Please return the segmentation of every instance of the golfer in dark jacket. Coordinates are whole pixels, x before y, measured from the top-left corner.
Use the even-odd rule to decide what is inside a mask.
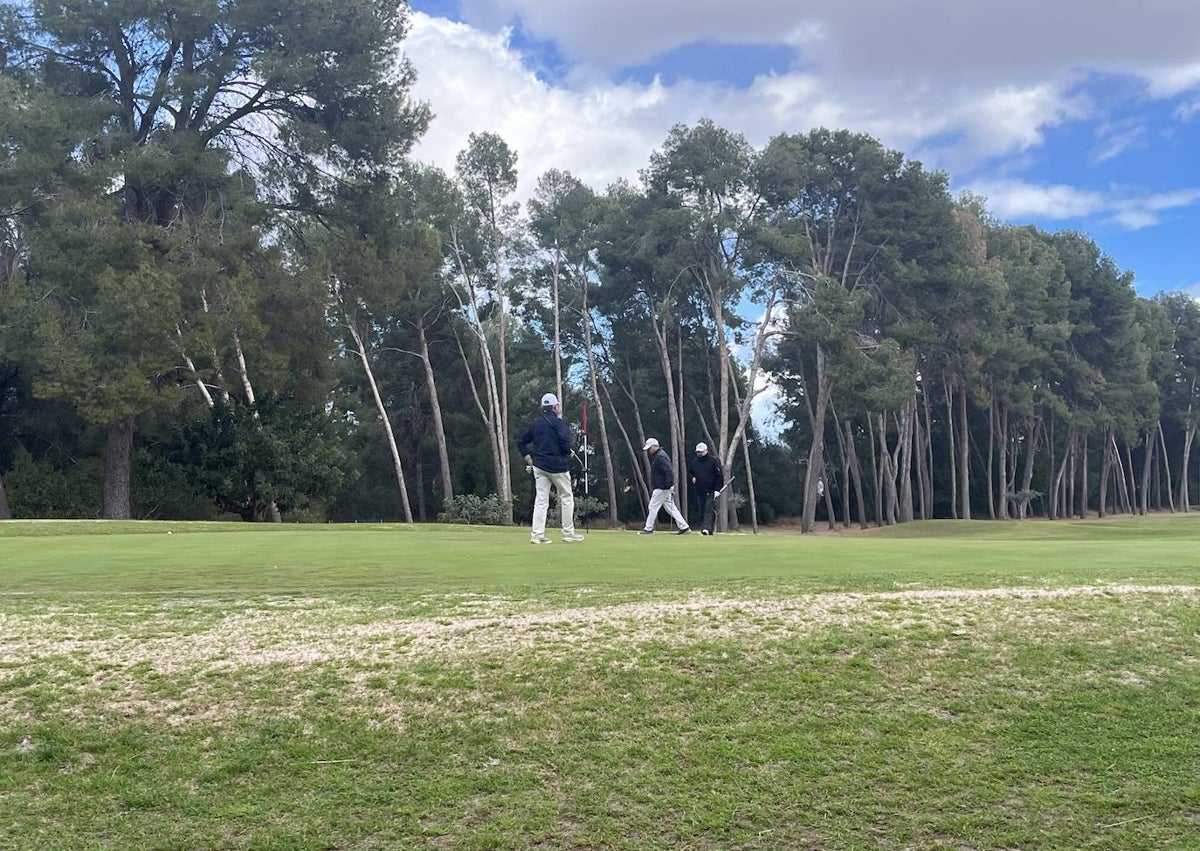
[[[665,508],[674,520],[678,528],[677,534],[688,534],[690,528],[673,500],[674,470],[670,457],[661,447],[657,439],[649,438],[642,449],[647,452],[650,461],[652,494],[645,526],[638,534],[643,535],[653,534],[655,522],[660,508]]]
[[[713,534],[715,493],[721,489],[724,483],[724,477],[719,461],[709,453],[707,445],[702,442],[696,445],[695,455],[688,465],[689,475],[702,520],[702,535],[708,536]]]
[[[578,542],[584,540],[583,536],[576,533],[573,524],[573,491],[569,473],[570,449],[570,431],[568,425],[561,419],[558,398],[553,394],[548,393],[543,396],[541,413],[519,437],[517,446],[534,475],[536,493],[530,543],[551,543],[550,539],[544,535],[551,487],[555,488],[559,498],[563,541]]]

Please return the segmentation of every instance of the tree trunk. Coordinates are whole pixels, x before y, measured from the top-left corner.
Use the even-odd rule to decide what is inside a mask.
[[[643,513],[648,509],[650,494],[644,468],[644,453],[639,452],[639,447],[645,444],[639,441],[636,448],[633,444],[616,408],[606,385],[600,385],[607,400],[614,419],[621,433],[630,456],[634,482],[637,486]],[[638,425],[641,436],[640,418]]]
[[[869,443],[874,489],[874,524],[881,527],[884,523],[883,516],[883,497],[882,492],[883,462],[879,459],[876,447],[876,439],[874,422],[872,418],[872,414],[868,411],[867,418]],[[882,418],[879,425],[882,429]]]
[[[997,403],[997,412],[996,423],[998,431],[996,441],[998,447],[997,464],[997,474],[999,490],[997,496],[997,514],[1000,519],[1010,519],[1008,483],[1008,452],[1009,430],[1009,414],[1007,408],[1003,408]]]
[[[916,395],[914,395],[904,410],[905,430],[905,442],[902,457],[900,480],[903,484],[902,499],[901,506],[906,523],[915,520],[913,490],[913,467],[921,464],[919,440],[917,434],[919,427],[919,415]]]
[[[413,524],[413,517],[406,485],[404,473],[392,425],[377,385],[364,344],[353,322],[347,322],[373,396],[377,410],[384,428],[402,501],[405,522]]]
[[[654,335],[659,355],[660,365],[667,391],[667,397],[670,435],[673,446],[672,461],[675,467],[677,482],[686,474],[686,467],[683,463],[682,428],[680,423],[681,419],[676,397],[673,372],[665,328],[660,329],[656,318],[652,317]]]
[[[1150,475],[1156,452],[1155,434],[1153,429],[1147,429],[1144,436],[1144,454],[1139,497],[1139,513],[1144,516],[1150,512],[1150,498],[1151,480]]]
[[[824,433],[825,415],[832,383],[832,378],[826,375],[824,350],[818,343],[816,349],[816,372],[818,387],[816,403],[812,413],[812,438],[806,471],[801,532],[806,533],[813,531],[817,497],[817,484],[824,471]]]
[[[1086,519],[1089,501],[1088,449],[1088,437],[1086,433],[1083,436],[1081,451],[1080,476],[1080,510],[1079,515],[1080,519]]]
[[[1162,455],[1161,460],[1166,476],[1166,490],[1168,498],[1170,512],[1175,513],[1175,507],[1173,485],[1171,475],[1171,471],[1165,438],[1160,418],[1157,427],[1160,445]]]
[[[752,534],[758,534],[759,528],[754,485],[749,451],[748,446],[748,442],[743,442],[742,446],[744,457],[745,470],[748,492],[748,497],[751,513]]]
[[[443,506],[454,498],[448,453],[448,449],[436,381],[431,362],[430,352],[423,322],[418,324],[421,360],[423,365],[427,388],[430,399],[439,456],[439,471],[441,483],[442,502]]]
[[[990,401],[989,412],[989,417],[987,467],[987,476],[986,480],[988,496],[989,519],[993,520],[997,519],[993,473],[996,437],[996,404],[994,399]]]
[[[128,520],[131,516],[131,479],[133,436],[133,416],[127,416],[110,423],[107,429],[107,436],[104,460],[104,474],[102,508],[103,519]]]
[[[960,414],[959,419],[960,437],[958,442],[959,456],[958,468],[960,477],[959,495],[961,500],[960,519],[971,520],[970,491],[969,449],[969,428],[966,390],[962,387],[959,397],[959,406]]]
[[[1189,426],[1186,431],[1181,456],[1181,466],[1179,492],[1179,502],[1180,510],[1186,513],[1190,512],[1189,475],[1188,473],[1195,430]]]
[[[959,519],[958,502],[957,461],[954,408],[953,399],[953,384],[947,379],[944,384],[946,411],[946,428],[948,444],[948,466],[951,491],[950,507],[951,513],[951,519]]]
[[[850,528],[850,461],[845,445],[845,441],[840,420],[835,409],[831,405],[831,411],[833,418],[837,440],[837,446],[841,470],[842,523],[845,528]]]
[[[614,466],[607,427],[607,419],[600,395],[595,352],[593,347],[592,320],[587,300],[587,283],[585,278],[582,286],[583,298],[583,324],[591,393],[598,415],[601,440],[601,446],[607,482],[609,526],[615,529],[619,524]]]
[[[1109,444],[1112,438],[1111,429],[1106,429],[1101,456],[1101,470],[1099,484],[1099,494],[1097,516],[1101,519],[1106,516],[1107,506],[1108,481],[1111,468],[1111,453]]]
[[[859,524],[861,529],[866,529],[868,525],[865,507],[865,497],[862,486],[861,466],[858,456],[852,426],[848,419],[844,424],[846,437],[846,442],[851,461],[851,473],[854,483]]]
[[[1039,414],[1033,421],[1028,430],[1029,434],[1021,481],[1019,509],[1016,516],[1021,520],[1026,519],[1032,497],[1032,483],[1036,454],[1042,440],[1043,418]]]
[[[0,474],[0,520],[7,520],[12,519],[11,510],[3,480],[3,476]]]

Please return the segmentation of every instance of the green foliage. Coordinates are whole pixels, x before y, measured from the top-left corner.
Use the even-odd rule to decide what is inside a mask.
[[[14,518],[95,518],[98,514],[101,477],[100,465],[95,458],[61,470],[48,459],[37,460],[22,446],[17,452],[11,470],[3,476]]]
[[[508,526],[512,525],[507,506],[498,494],[491,494],[482,497],[471,494],[461,494],[455,496],[438,516],[438,521],[444,523],[498,526]]]
[[[203,418],[184,423],[179,429],[168,458],[187,471],[188,480],[222,510],[240,515],[246,520],[269,520],[272,503],[286,516],[292,509],[307,509],[332,499],[356,477],[349,464],[351,456],[346,442],[348,427],[335,410],[330,412],[287,398],[267,395],[254,406],[219,403]]]

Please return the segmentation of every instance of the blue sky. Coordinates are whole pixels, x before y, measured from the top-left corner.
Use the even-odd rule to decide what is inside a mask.
[[[953,189],[978,191],[1002,220],[1086,231],[1119,266],[1134,271],[1141,294],[1185,289],[1200,297],[1200,268],[1193,245],[1200,226],[1200,2],[1142,0],[1137,4],[1107,0],[1012,0],[1005,4],[958,0],[948,18],[943,0],[861,0],[840,6],[803,0],[743,0],[736,6],[710,0],[413,0],[413,27],[405,51],[419,74],[414,95],[429,102],[436,118],[416,154],[447,168],[471,131],[498,131],[518,153],[524,193],[547,168],[567,168],[599,189],[618,177],[634,178],[674,123],[709,117],[760,146],[777,133],[827,126],[870,132],[887,144],[950,174]]]

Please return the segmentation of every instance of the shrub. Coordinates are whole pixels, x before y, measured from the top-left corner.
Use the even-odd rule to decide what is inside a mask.
[[[513,525],[509,519],[507,506],[498,494],[492,494],[482,497],[471,494],[457,495],[448,503],[438,517],[439,522],[475,525],[489,525],[500,526]]]

